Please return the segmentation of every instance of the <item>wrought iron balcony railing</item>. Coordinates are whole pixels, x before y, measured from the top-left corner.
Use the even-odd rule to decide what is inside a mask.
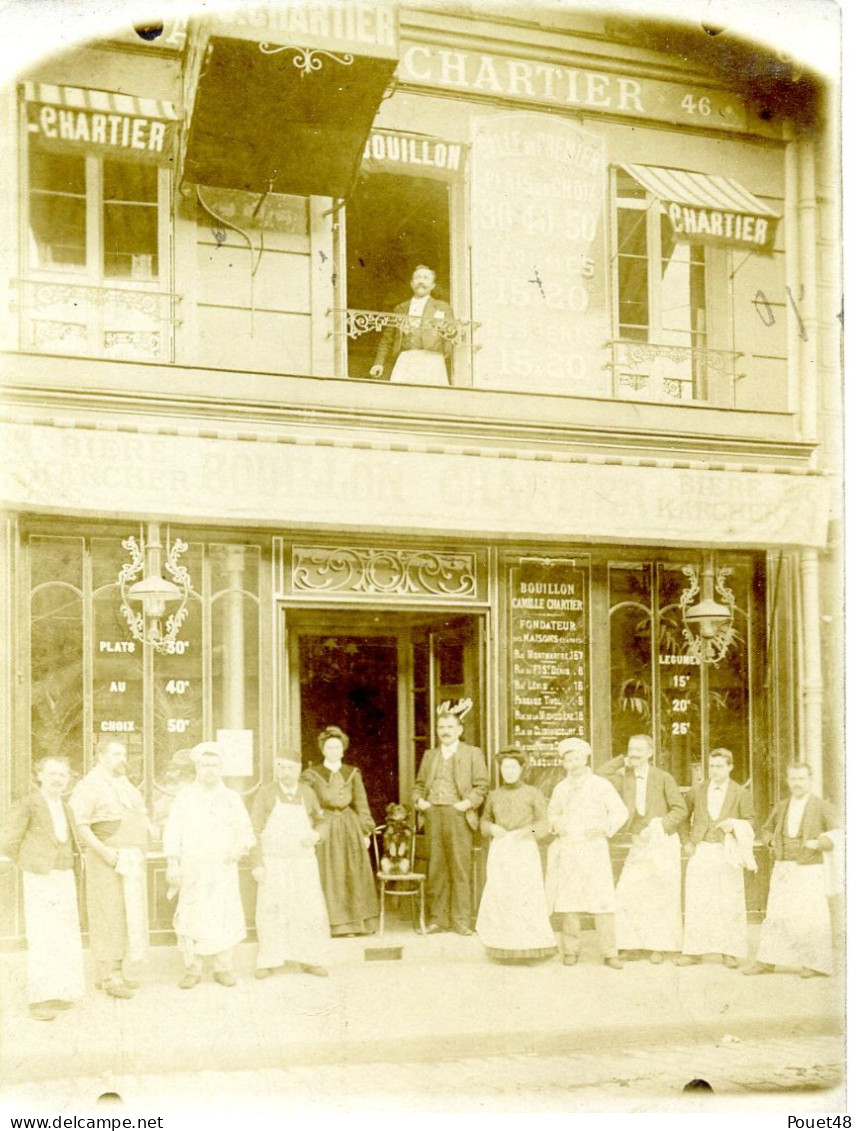
[[[624,340],[609,340],[603,346],[610,351],[610,360],[602,367],[611,372],[613,398],[655,401],[694,401],[729,407],[735,404],[735,384],[745,376],[737,371],[737,360],[743,356],[741,352],[671,344],[662,344]]]
[[[391,326],[407,333],[415,330],[419,321],[406,314],[349,308],[337,308],[328,312],[341,319],[342,331],[349,339],[354,340],[369,332],[380,332]],[[430,322],[434,330],[445,341],[453,345],[472,344],[474,331],[479,327],[481,323],[451,318],[433,318]]]

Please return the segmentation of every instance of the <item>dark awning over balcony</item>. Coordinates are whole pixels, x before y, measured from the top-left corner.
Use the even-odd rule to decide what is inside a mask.
[[[749,251],[770,252],[773,248],[778,214],[736,181],[728,177],[650,165],[627,164],[620,166],[644,188],[663,202],[676,240],[743,248]]]
[[[342,4],[313,20],[306,11],[304,28],[289,13],[267,8],[267,27],[227,23],[224,18],[206,25],[198,54],[200,65],[182,175],[187,182],[256,192],[343,197],[351,186],[384,91],[391,80],[398,58],[396,17],[388,5]]]

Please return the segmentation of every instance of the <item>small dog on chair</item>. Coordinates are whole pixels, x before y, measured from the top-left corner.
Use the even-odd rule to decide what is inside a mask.
[[[409,873],[411,869],[413,831],[408,808],[400,803],[391,803],[386,806],[386,820],[383,835],[383,846],[384,852],[380,864],[381,871],[386,874]]]

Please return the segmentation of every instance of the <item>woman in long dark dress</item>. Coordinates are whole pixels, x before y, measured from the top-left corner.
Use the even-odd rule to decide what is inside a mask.
[[[317,848],[322,882],[333,936],[368,934],[376,929],[378,910],[375,882],[368,853],[371,835],[375,826],[360,771],[342,762],[349,743],[349,737],[337,727],[329,726],[318,735],[318,744],[323,760],[305,771],[302,778],[315,792],[326,817],[326,825]]]

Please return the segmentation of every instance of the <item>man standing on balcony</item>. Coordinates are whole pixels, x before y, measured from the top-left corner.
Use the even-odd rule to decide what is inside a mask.
[[[413,298],[396,306],[397,324],[387,326],[383,333],[370,374],[374,378],[382,377],[387,364],[394,362],[390,380],[396,383],[449,386],[447,362],[452,346],[451,339],[440,332],[445,327],[450,331],[455,325],[454,315],[448,303],[436,299],[431,295],[436,283],[435,271],[424,265],[418,265],[414,271],[411,282]]]
[[[133,965],[143,960],[148,942],[146,886],[146,855],[151,828],[143,798],[127,776],[127,749],[124,741],[104,735],[97,745],[97,765],[78,782],[70,796],[70,807],[75,818],[79,839],[85,850],[86,891],[90,948],[98,965],[98,984],[109,996],[129,999],[138,982],[122,964]]]
[[[224,986],[234,986],[237,981],[232,969],[232,949],[246,937],[245,917],[240,896],[238,860],[254,846],[255,838],[250,818],[240,796],[222,782],[221,749],[215,742],[203,742],[193,748],[189,756],[196,768],[196,781],[179,791],[172,805],[164,831],[164,850],[167,860],[168,895],[178,893],[174,927],[186,972],[179,984],[181,989],[191,989],[202,980],[202,957],[212,956],[214,965],[213,980]]]
[[[428,883],[431,921],[427,933],[452,930],[461,935],[473,935],[471,885],[473,833],[479,826],[478,812],[488,791],[489,775],[481,749],[460,742],[463,731],[462,719],[473,706],[469,698],[454,704],[447,700],[437,710],[437,734],[440,744],[424,753],[414,789],[415,809],[424,814],[428,847]]]
[[[678,830],[687,817],[687,809],[677,784],[670,774],[650,764],[653,753],[652,738],[647,735],[635,735],[629,740],[627,754],[613,759],[597,770],[613,783],[627,806],[629,817],[620,832],[631,836],[631,845],[616,887],[616,932],[619,951],[648,951],[651,963],[662,963],[666,953],[680,950],[682,943],[681,888],[681,849]]]

